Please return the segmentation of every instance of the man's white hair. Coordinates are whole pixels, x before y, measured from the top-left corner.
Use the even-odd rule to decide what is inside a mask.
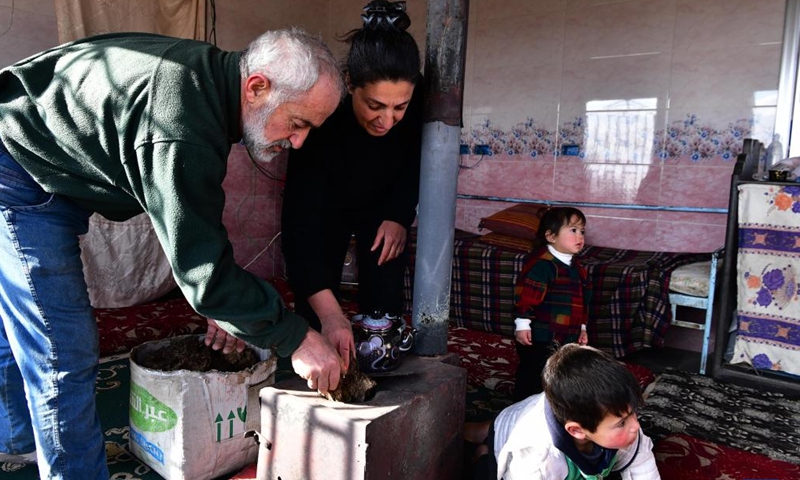
[[[344,95],[345,89],[340,68],[331,51],[321,39],[296,28],[267,31],[252,42],[242,54],[240,61],[240,70],[243,79],[254,73],[260,73],[268,78],[277,100],[281,102],[292,100],[311,89],[321,77],[329,76],[339,92],[340,97]]]

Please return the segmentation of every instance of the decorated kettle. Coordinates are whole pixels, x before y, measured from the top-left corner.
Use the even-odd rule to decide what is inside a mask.
[[[356,352],[356,356],[360,370],[366,373],[379,373],[386,372],[396,369],[402,361],[401,353],[409,351],[413,345],[416,329],[409,329],[405,322],[402,318],[384,315],[380,310],[368,315],[359,315],[353,318],[353,328]]]

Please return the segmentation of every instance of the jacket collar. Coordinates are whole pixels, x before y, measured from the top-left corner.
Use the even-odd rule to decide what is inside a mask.
[[[592,450],[588,455],[580,452],[576,446],[573,438],[560,423],[554,415],[548,401],[545,398],[544,411],[546,420],[555,447],[562,452],[586,475],[596,475],[608,468],[617,453],[617,449],[607,449],[595,444]]]

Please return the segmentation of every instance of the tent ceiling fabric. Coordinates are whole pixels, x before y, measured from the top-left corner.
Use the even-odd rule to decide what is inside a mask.
[[[55,4],[59,41],[64,43],[99,34],[128,31],[155,33],[177,37],[205,40],[206,34],[206,0],[55,0]]]

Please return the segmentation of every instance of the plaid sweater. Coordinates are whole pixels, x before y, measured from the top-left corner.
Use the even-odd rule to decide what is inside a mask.
[[[531,319],[532,340],[536,342],[547,342],[554,340],[561,342],[574,341],[580,332],[580,325],[588,322],[588,307],[591,300],[591,288],[586,269],[578,263],[577,256],[573,256],[571,265],[567,265],[552,255],[546,246],[533,252],[527,260],[518,278],[515,288],[515,310],[517,317]]]

